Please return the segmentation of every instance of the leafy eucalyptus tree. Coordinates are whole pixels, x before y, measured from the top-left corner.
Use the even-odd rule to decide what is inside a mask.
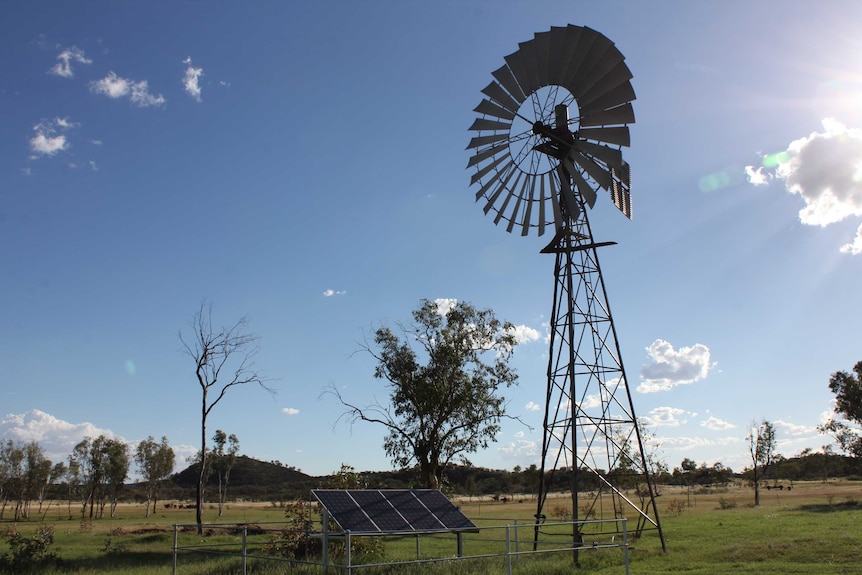
[[[145,516],[149,517],[151,503],[153,513],[156,509],[159,487],[173,472],[175,464],[175,453],[168,443],[167,437],[163,436],[160,442],[156,442],[152,435],[141,441],[136,448],[135,460],[145,484],[146,500],[146,509]]]
[[[218,517],[222,516],[225,499],[231,471],[236,463],[237,455],[239,451],[239,440],[235,434],[228,435],[223,431],[219,429],[213,436],[212,467],[216,474],[218,479]]]
[[[824,425],[819,427],[821,432],[832,434],[836,439],[842,450],[855,457],[862,457],[862,360],[855,364],[852,373],[841,371],[832,374],[829,383],[829,388],[835,395],[836,400],[835,411],[843,420],[833,417]]]
[[[749,434],[746,438],[749,443],[749,448],[753,469],[753,481],[755,493],[755,506],[759,505],[759,481],[773,462],[775,457],[776,441],[776,434],[774,425],[764,418],[760,423],[755,422],[751,422]]]
[[[389,404],[373,403],[364,407],[345,401],[335,387],[328,389],[347,409],[339,419],[346,417],[353,423],[359,420],[383,425],[389,432],[384,441],[384,450],[396,466],[418,465],[422,481],[427,488],[439,488],[444,467],[454,460],[469,464],[466,455],[488,447],[500,430],[500,420],[506,416],[506,401],[499,391],[517,383],[517,373],[508,364],[517,341],[512,324],[497,319],[492,310],[478,310],[469,303],[450,300],[424,301],[412,312],[413,323],[399,326],[400,335],[385,326],[376,330],[373,343],[362,347],[377,360],[374,376],[387,382],[390,393]]]

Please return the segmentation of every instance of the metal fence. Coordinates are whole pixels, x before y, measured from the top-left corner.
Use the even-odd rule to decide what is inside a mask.
[[[515,520],[506,523],[482,526],[477,531],[468,533],[427,533],[417,534],[391,533],[372,536],[347,532],[291,530],[282,524],[206,524],[202,526],[204,536],[198,535],[198,524],[175,524],[173,531],[173,556],[172,575],[181,575],[179,558],[188,554],[204,554],[238,558],[242,575],[247,575],[250,560],[295,566],[305,565],[326,575],[332,572],[353,575],[374,568],[499,558],[504,563],[507,575],[512,575],[513,562],[543,555],[565,553],[572,554],[575,561],[581,551],[620,549],[622,553],[624,573],[629,575],[629,544],[626,518],[617,519],[534,523]],[[398,557],[384,562],[362,562],[351,555],[352,543],[355,537],[377,537],[400,542]],[[309,542],[317,540],[322,553],[299,558],[290,558],[272,553],[272,540],[288,532]],[[451,540],[455,535],[455,554],[440,554],[442,538]],[[616,536],[590,536],[590,530],[603,534],[605,524],[614,524]],[[403,540],[415,537],[415,557],[407,558],[405,550],[409,546]],[[339,545],[339,553],[328,552],[334,545]],[[574,538],[573,533],[581,533],[580,538]],[[412,556],[414,546],[409,545]]]

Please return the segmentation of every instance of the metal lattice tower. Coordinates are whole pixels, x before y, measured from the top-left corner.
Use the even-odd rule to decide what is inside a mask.
[[[570,493],[575,521],[593,517],[637,520],[629,529],[636,536],[649,529],[657,530],[664,549],[665,541],[658,515],[650,468],[634,409],[598,259],[598,248],[614,242],[595,243],[586,212],[596,204],[598,190],[607,190],[614,205],[630,220],[632,213],[630,165],[622,159],[621,148],[630,145],[629,125],[634,122],[632,76],[621,53],[609,39],[589,28],[569,25],[538,33],[505,58],[505,64],[492,73],[494,80],[481,91],[485,97],[474,110],[479,115],[469,129],[476,133],[467,148],[474,150],[467,167],[475,170],[470,183],[479,185],[475,200],[484,202],[484,213],[494,212],[494,222],[524,236],[553,230],[554,238],[542,252],[555,254],[554,285],[539,496],[534,544],[538,546],[548,493],[565,489]],[[601,537],[592,524],[573,529],[573,548],[586,536]]]

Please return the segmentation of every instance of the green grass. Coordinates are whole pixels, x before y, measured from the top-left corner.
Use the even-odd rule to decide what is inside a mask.
[[[858,550],[862,541],[862,503],[862,484],[850,482],[800,484],[790,493],[763,492],[760,507],[751,506],[753,495],[750,489],[737,488],[726,492],[694,494],[688,507],[689,495],[666,487],[658,500],[668,551],[663,553],[655,530],[632,542],[631,572],[656,574],[773,573],[808,575],[862,574]],[[142,507],[121,506],[117,517],[83,524],[77,519],[68,520],[65,508],[54,508],[46,514],[46,521],[55,527],[54,551],[59,562],[39,566],[35,572],[51,575],[81,574],[108,575],[118,574],[147,575],[171,573],[173,524],[193,523],[194,516],[191,510],[167,510],[145,519]],[[532,499],[521,503],[463,502],[463,511],[483,528],[482,533],[464,535],[464,551],[467,555],[504,552],[505,530],[485,530],[485,526],[511,524],[518,518],[521,551],[531,548],[532,529],[524,526],[535,511]],[[505,573],[505,559],[489,558],[372,568],[356,571],[361,575],[415,574],[486,575]],[[227,575],[241,572],[239,558],[216,554],[181,553],[178,562],[179,575]],[[512,562],[515,575],[572,574],[571,552],[518,558]],[[623,573],[623,553],[618,548],[580,551],[580,572],[603,575]],[[283,510],[270,506],[230,505],[220,523],[249,523],[275,529],[266,523],[283,521]],[[191,530],[180,533],[180,545],[219,545],[209,551],[238,551],[242,536],[237,532],[211,528],[201,537]],[[452,558],[456,551],[455,536],[420,538],[419,558]],[[320,567],[289,566],[285,563],[251,559],[249,573],[264,575],[289,572],[294,575],[320,573]],[[386,541],[386,560],[417,558],[416,539],[403,536]],[[17,523],[2,522],[0,529],[15,527],[25,536],[34,533],[39,521]],[[257,550],[270,538],[268,533],[248,536],[250,549]],[[207,509],[205,520],[216,521],[215,510]],[[550,508],[565,504],[563,499],[549,501]],[[0,542],[0,554],[8,547]]]

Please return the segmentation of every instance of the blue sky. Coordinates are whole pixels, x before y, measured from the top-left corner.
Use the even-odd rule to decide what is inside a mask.
[[[625,157],[632,167],[634,220],[628,221],[602,196],[590,216],[596,240],[618,242],[599,253],[637,414],[648,420],[672,469],[684,458],[742,469],[747,464],[747,424],[764,417],[776,423],[780,452],[788,456],[829,442],[814,429],[831,410],[828,376],[862,359],[858,297],[862,263],[862,7],[853,2],[468,2],[4,3],[0,19],[0,419],[2,438],[39,441],[57,461],[83,436],[107,433],[132,442],[165,434],[183,458],[196,448],[200,388],[178,338],[204,298],[212,303],[216,323],[229,324],[246,315],[262,346],[256,362],[279,392],[237,388],[213,413],[209,425],[239,436],[242,453],[324,475],[346,463],[360,470],[388,469],[380,427],[335,425],[342,409],[322,391],[331,385],[357,404],[386,399],[386,387],[373,377],[374,360],[356,350],[377,326],[407,320],[422,298],[466,300],[522,327],[525,337],[513,356],[521,386],[508,392],[509,410],[533,428],[506,422],[496,444],[471,458],[476,465],[506,469],[538,462],[554,260],[539,252],[548,238],[512,236],[482,213],[467,171],[469,128],[492,72],[533,33],[568,24],[592,27],[616,42],[634,76],[636,121]]]

